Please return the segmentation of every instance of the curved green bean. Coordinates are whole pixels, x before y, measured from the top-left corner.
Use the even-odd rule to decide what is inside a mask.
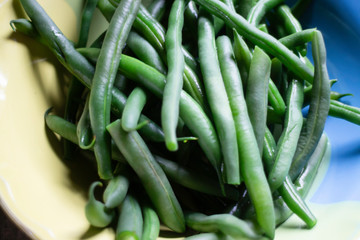
[[[106,208],[110,209],[113,208],[119,207],[124,200],[127,194],[129,187],[130,183],[128,178],[125,175],[119,174],[110,179],[103,193],[103,200]]]
[[[312,47],[315,69],[315,74],[312,92],[312,98],[310,104],[309,112],[298,142],[298,145],[293,159],[289,174],[290,174],[291,179],[295,179],[299,174],[314,150],[323,132],[326,119],[327,118],[330,106],[330,85],[329,78],[326,66],[326,52],[324,42],[322,35],[319,31],[315,32]]]
[[[115,212],[111,209],[107,209],[103,203],[95,199],[94,192],[96,187],[98,186],[102,186],[102,182],[97,181],[93,183],[92,183],[89,190],[89,199],[85,207],[85,214],[87,219],[92,226],[99,227],[105,227],[109,225],[112,221],[115,215]]]
[[[166,33],[165,40],[167,57],[168,71],[166,78],[166,82],[163,93],[161,112],[161,122],[165,137],[165,143],[168,150],[175,151],[178,149],[178,144],[176,138],[176,130],[179,118],[179,108],[180,94],[183,87],[184,57],[182,50],[182,31],[184,19],[185,0],[177,0],[173,2],[170,13],[168,24],[168,29]]]
[[[133,89],[133,90],[130,94],[125,104],[125,106],[122,113],[122,126],[125,131],[132,131],[136,129],[141,115],[141,112],[146,102],[147,96],[145,92],[145,91],[138,87],[137,87]]]

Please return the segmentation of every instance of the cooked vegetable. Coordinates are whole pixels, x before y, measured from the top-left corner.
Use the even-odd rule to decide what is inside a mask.
[[[153,1],[147,5],[139,0],[87,0],[83,10],[78,43],[74,44],[65,36],[35,0],[20,0],[30,19],[19,19],[9,22],[13,30],[38,40],[49,49],[72,76],[67,95],[64,116],[56,115],[59,109],[45,111],[46,126],[66,141],[64,147],[66,158],[73,158],[77,151],[94,163],[99,179],[90,186],[88,201],[85,207],[85,215],[91,225],[102,228],[112,226],[116,229],[116,239],[157,239],[162,230],[160,224],[188,239],[273,239],[276,235],[275,229],[294,213],[311,229],[317,221],[304,199],[311,186],[322,159],[329,156],[330,149],[324,128],[328,114],[360,125],[360,108],[341,103],[341,98],[350,95],[331,91],[332,84],[327,73],[325,44],[321,32],[315,29],[303,29],[296,17],[307,1],[299,1],[292,10],[280,0],[249,0],[236,2],[231,0]],[[108,28],[92,43],[88,44],[88,34],[97,7],[109,23]],[[96,200],[95,188],[103,185],[102,199]],[[305,55],[311,41],[313,65]],[[306,106],[309,110],[303,114]]]

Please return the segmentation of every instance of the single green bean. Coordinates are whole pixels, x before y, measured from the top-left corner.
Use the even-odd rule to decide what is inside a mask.
[[[262,155],[264,137],[265,133],[268,99],[268,90],[270,75],[271,65],[271,61],[268,55],[256,46],[254,52],[251,63],[249,71],[249,75],[246,92],[246,102],[250,120],[252,124],[255,134],[259,150]]]
[[[128,37],[127,41],[127,45],[136,56],[147,64],[155,68],[162,73],[165,74],[167,70],[165,65],[162,60],[161,57],[156,50],[150,43],[137,33],[133,31],[131,31]]]
[[[145,105],[147,98],[146,92],[142,89],[136,86],[130,94],[125,104],[122,115],[122,126],[125,131],[132,131],[136,129],[140,119],[141,113]]]
[[[339,101],[334,100],[330,100],[330,104],[329,115],[335,117],[343,119],[355,124],[360,125],[360,108],[353,106],[348,105]]]
[[[330,103],[330,87],[329,78],[326,66],[326,51],[322,34],[317,30],[313,40],[312,47],[315,69],[315,74],[312,92],[312,97],[308,114],[307,119],[301,132],[297,148],[292,163],[289,174],[290,174],[291,179],[295,179],[299,174],[314,150],[322,134],[327,116],[329,111]]]
[[[94,73],[94,68],[88,61],[88,60],[75,50],[74,45],[67,39],[40,5],[34,0],[21,0],[21,4],[31,20],[35,28],[43,40],[49,48],[55,55],[60,62],[61,63],[86,86],[90,87],[92,78]]]
[[[116,235],[115,240],[122,240],[131,239],[138,240],[142,239],[142,235],[143,221],[142,213],[140,205],[138,201],[135,197],[130,194],[127,194],[119,210],[120,212],[118,221],[116,229]]]
[[[304,199],[307,195],[313,183],[318,170],[321,163],[326,160],[330,158],[331,151],[331,147],[328,141],[326,134],[323,134],[319,141],[315,150],[309,159],[307,164],[302,171],[300,175],[294,182],[295,189],[302,198]],[[282,198],[280,198],[274,201],[275,206],[277,215],[276,216],[276,221],[278,225],[282,223],[290,217],[293,213],[286,204]]]
[[[199,16],[198,29],[199,34],[198,38],[199,55],[201,71],[203,76],[207,99],[208,101],[219,137],[223,155],[224,173],[224,178],[226,183],[236,185],[240,184],[239,160],[236,136],[235,125],[232,115],[230,105],[221,74],[215,43],[215,37],[214,28],[209,16],[203,15]]]
[[[310,210],[305,202],[297,191],[289,176],[288,175],[285,179],[284,183],[279,189],[280,196],[281,196],[288,207],[307,224],[308,228],[312,228],[316,225],[317,221],[315,217]]]
[[[93,134],[90,123],[89,108],[89,96],[88,98],[87,96],[86,101],[84,108],[77,125],[77,132],[78,140],[80,148],[85,149],[89,149],[93,147],[95,143],[95,137]]]
[[[153,208],[153,207],[146,203],[147,204],[142,204],[143,222],[143,227],[142,238],[144,239],[151,240],[155,240],[158,238],[160,231],[160,221],[158,216],[156,212]]]
[[[241,78],[239,71],[236,64],[230,38],[224,35],[217,38],[216,43],[217,50],[222,78],[224,82],[225,89],[230,105],[231,111],[235,126],[236,139],[237,147],[238,145],[239,156],[241,156],[241,152],[244,151],[244,147],[246,147],[241,140],[242,136],[242,130],[244,122],[243,117],[239,116],[247,113],[245,108],[244,110],[245,103]],[[240,158],[237,163],[238,164],[230,166],[240,173]]]
[[[105,227],[109,225],[112,221],[115,215],[115,212],[111,209],[107,209],[103,203],[95,199],[94,192],[96,187],[98,186],[102,186],[102,182],[96,181],[91,184],[89,191],[89,199],[85,207],[85,214],[88,221],[92,226],[99,227]]]
[[[313,39],[313,36],[316,30],[317,29],[304,29],[306,30],[299,31],[288,35],[279,39],[280,42],[290,49],[295,49],[296,47],[304,45],[309,42]]]
[[[119,207],[124,200],[128,192],[129,187],[130,183],[128,178],[123,174],[119,174],[110,179],[103,193],[103,200],[106,208],[110,209],[113,208]]]
[[[81,23],[78,41],[77,43],[77,47],[85,47],[87,43],[88,39],[88,36],[92,18],[97,5],[98,0],[86,0],[83,10],[81,18]]]
[[[166,33],[165,39],[167,58],[168,70],[165,87],[163,92],[163,96],[161,110],[161,122],[165,137],[165,143],[168,150],[175,151],[178,149],[178,144],[176,138],[176,130],[179,118],[179,108],[180,94],[183,87],[184,57],[182,50],[182,31],[184,20],[185,0],[176,0],[172,5],[168,22],[168,29]]]

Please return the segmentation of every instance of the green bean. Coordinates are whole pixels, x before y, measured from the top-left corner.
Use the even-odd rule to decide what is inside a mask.
[[[212,14],[224,20],[228,26],[237,30],[239,34],[250,41],[276,57],[283,62],[284,65],[293,72],[301,79],[304,79],[312,84],[313,78],[313,73],[309,67],[304,64],[297,56],[272,36],[261,31],[247,22],[245,19],[238,14],[232,12],[230,8],[229,8],[218,0],[194,0]]]
[[[85,149],[89,149],[93,147],[95,143],[95,138],[92,131],[90,124],[89,107],[89,97],[87,97],[85,105],[82,113],[77,125],[77,132],[78,140],[80,148]]]
[[[27,19],[15,19],[17,20],[12,20],[10,21],[10,25],[13,31],[15,32],[19,32],[28,36],[35,39],[41,43],[41,44],[46,45],[46,41],[40,36],[39,35],[38,31],[37,31],[32,23],[32,22]]]
[[[199,51],[199,55],[201,71],[203,76],[207,99],[209,103],[212,114],[219,137],[222,150],[224,167],[225,183],[237,185],[240,184],[239,159],[236,137],[235,126],[225,88],[221,74],[215,43],[215,37],[213,25],[208,16],[200,16],[198,25],[199,37],[198,41]]]
[[[315,226],[317,221],[315,217],[312,213],[308,207],[305,202],[297,191],[291,180],[289,176],[288,175],[285,179],[284,183],[279,189],[280,196],[281,196],[288,207],[297,215],[307,224],[308,228],[311,228]]]
[[[96,181],[91,184],[89,191],[89,199],[85,207],[85,214],[88,221],[92,226],[99,227],[105,227],[109,225],[112,221],[115,215],[114,211],[110,209],[107,209],[103,203],[95,199],[94,192],[96,187],[98,186],[102,186],[102,182]]]
[[[160,20],[163,16],[166,10],[166,4],[167,4],[166,0],[155,0],[147,8],[149,12],[155,19]]]
[[[235,57],[240,71],[242,83],[244,87],[245,90],[246,88],[249,70],[251,62],[252,55],[248,47],[248,46],[244,40],[239,34],[236,30],[233,30],[234,42],[233,46],[234,50]]]
[[[299,176],[294,182],[295,189],[302,198],[305,198],[309,191],[312,185],[320,165],[324,160],[330,158],[331,148],[327,138],[326,134],[323,134],[319,141],[315,150],[309,159],[308,163],[303,169]],[[291,216],[292,212],[285,203],[282,198],[281,198],[274,201],[275,206],[277,215],[276,218],[277,225],[282,223]]]
[[[274,164],[276,151],[276,142],[271,132],[267,126],[265,129],[265,133],[263,149],[263,162],[266,173],[269,174],[269,173],[272,168]]]
[[[353,106],[348,105],[343,103],[339,101],[334,100],[330,100],[330,104],[329,115],[335,117],[347,120],[348,121],[355,124],[360,125],[360,108]]]
[[[125,131],[131,131],[136,129],[141,115],[141,112],[146,102],[147,96],[145,92],[145,91],[138,87],[137,87],[133,89],[133,90],[130,94],[125,104],[122,115],[122,126]]]
[[[165,143],[168,150],[175,151],[178,149],[178,144],[176,138],[176,129],[179,117],[179,108],[180,94],[183,86],[184,58],[182,51],[182,31],[184,19],[185,0],[176,0],[172,5],[168,22],[168,29],[166,33],[165,40],[168,66],[168,70],[165,87],[163,93],[161,112],[161,122],[165,137]]]
[[[241,77],[236,64],[230,38],[226,36],[221,36],[217,38],[216,43],[217,50],[220,66],[221,74],[223,79],[226,92],[230,105],[232,116],[234,120],[237,146],[238,146],[239,156],[241,156],[241,152],[244,151],[245,146],[241,140],[244,121],[240,115],[247,114],[245,108],[244,110],[245,103],[242,86]],[[237,165],[232,166],[232,168],[240,173],[240,164],[239,159]]]
[[[302,27],[300,23],[293,15],[290,8],[286,5],[280,5],[277,9],[277,13],[284,23],[285,30],[286,30],[288,34],[292,34],[294,33],[301,32],[302,31]],[[307,50],[307,45],[306,43],[298,47],[297,48],[297,49],[302,56],[306,56]]]
[[[116,120],[116,121],[107,126],[107,128],[116,144],[126,159],[129,164],[136,173],[140,179],[158,214],[162,222],[171,229],[177,232],[183,232],[185,229],[183,212],[179,203],[175,195],[165,174],[154,158],[143,140],[136,131],[126,132],[122,129],[120,120]]]
[[[258,26],[263,17],[265,16],[266,12],[274,8],[278,5],[284,1],[282,0],[260,0],[252,7],[247,17],[247,21],[251,24],[255,26]]]
[[[64,118],[72,122],[76,122],[76,118],[78,110],[80,106],[81,102],[78,97],[78,96],[82,94],[85,88],[83,84],[77,79],[73,76],[70,83],[66,98],[65,107]],[[66,140],[65,140],[63,145],[65,158],[69,157],[74,153],[75,149],[74,145],[70,142]],[[91,136],[93,134],[89,131],[87,131],[86,136],[88,132]],[[91,142],[90,145],[94,145],[94,141]],[[81,146],[86,148],[86,147],[87,146],[83,145]],[[89,124],[88,127],[90,126]],[[81,145],[81,141],[80,144]]]
[[[155,240],[158,238],[160,231],[160,221],[158,216],[156,212],[153,208],[153,207],[146,203],[142,205],[143,220],[143,227],[142,238],[144,239],[151,240]]]
[[[78,41],[77,43],[77,47],[85,47],[87,43],[88,39],[88,35],[90,27],[93,14],[97,5],[98,0],[86,0],[86,1],[82,14],[81,23]]]
[[[116,7],[111,4],[109,0],[98,0],[97,8],[98,8],[108,22],[110,22],[111,19],[115,11]]]
[[[45,114],[45,120],[47,127],[55,133],[59,135],[64,139],[68,140],[77,145],[79,145],[77,136],[76,131],[76,126],[75,124],[68,121],[63,118],[53,114],[49,114],[49,109]],[[126,161],[125,160],[124,158],[112,141],[111,146],[113,159],[122,162]],[[89,149],[92,150],[94,149]]]
[[[154,122],[144,115],[140,115],[139,122],[146,122],[147,124],[143,126],[143,127],[139,129],[139,133],[145,137],[146,139],[157,142],[161,142],[164,141],[164,135],[162,129]],[[127,99],[125,95],[120,91],[113,87],[112,92],[112,111],[116,116],[120,118],[122,117],[122,113],[126,104]]]
[[[232,215],[228,214],[215,214],[208,216],[201,213],[189,212],[185,214],[185,217],[187,226],[197,231],[204,232],[221,232],[234,238],[235,239],[240,239],[244,238],[255,239],[259,237],[259,234],[252,228],[250,224]]]
[[[78,96],[84,91],[84,85],[73,76],[70,84],[66,100],[64,118],[73,122],[77,121],[76,120],[76,116],[79,106]],[[80,28],[78,40],[75,47],[83,47],[87,46],[89,31],[94,12],[97,5],[98,0],[87,0],[83,8],[81,16]],[[83,114],[85,122],[85,126],[82,127],[86,136],[88,131],[93,138],[92,133],[90,129],[89,112]],[[70,155],[74,150],[73,144],[67,141],[64,141],[64,155]],[[79,140],[79,144],[81,148],[85,147],[86,148],[92,147],[95,142],[94,137],[90,144],[86,146],[82,144],[84,142]],[[86,108],[88,111],[88,102]],[[79,124],[78,129],[79,131]]]
[[[131,195],[132,194],[127,194],[119,210],[120,212],[118,222],[116,229],[116,235],[115,239],[117,240],[134,239],[138,240],[142,239],[142,235],[143,221],[141,208],[139,203],[136,198]]]
[[[286,108],[284,100],[281,95],[275,83],[274,83],[271,78],[269,81],[268,92],[268,101],[271,107],[272,106],[273,108],[275,113],[280,116],[283,116]]]
[[[199,168],[191,168],[183,166],[173,161],[154,155],[155,158],[171,181],[173,181],[185,187],[204,193],[220,197],[224,197],[222,190],[219,185],[216,179],[212,174],[207,174],[206,172],[198,173],[203,170]],[[228,187],[230,186],[225,185],[225,189],[226,197],[235,201],[239,199],[239,193],[236,188]]]
[[[330,104],[330,89],[329,78],[326,66],[326,52],[322,34],[317,30],[313,40],[312,47],[315,69],[315,75],[313,84],[312,95],[308,116],[301,133],[291,167],[289,172],[291,179],[295,179],[299,174],[308,159],[314,150],[320,138],[323,131],[327,115],[328,115]]]
[[[296,149],[303,123],[302,109],[303,103],[303,82],[293,79],[287,91],[287,107],[284,125],[284,129],[278,142],[275,159],[274,163],[269,173],[268,178],[268,182],[273,192],[280,187],[288,174],[292,159],[295,153]]]
[[[266,24],[259,24],[258,27],[258,29],[266,33],[269,33],[268,29]]]
[[[111,209],[111,208],[115,208],[121,205],[121,204],[124,200],[127,194],[129,187],[130,183],[128,178],[123,174],[119,174],[110,179],[103,193],[103,200],[106,208]]]
[[[299,46],[304,45],[312,40],[316,29],[307,29],[297,32],[291,34],[279,39],[280,42],[290,49],[293,49]]]
[[[53,131],[58,134],[65,139],[66,139],[78,145],[78,140],[76,132],[76,125],[56,115],[50,114],[50,110],[47,110],[44,117],[45,119],[46,125]]]
[[[267,110],[268,94],[268,88],[270,75],[271,65],[271,61],[267,54],[260,49],[256,45],[254,52],[251,63],[249,71],[249,75],[246,92],[246,102],[248,110],[250,120],[252,124],[255,133],[256,139],[260,153],[262,154],[265,131]]]
[[[106,130],[106,126],[110,123],[111,93],[113,85],[119,64],[122,51],[127,39],[128,34],[133,24],[141,2],[140,0],[134,1],[127,0],[121,2],[117,8],[111,20],[100,52],[92,82],[92,88],[90,92],[89,107],[91,126],[96,139],[94,146],[94,150],[98,165],[98,171],[101,178],[106,179],[110,179],[112,176],[111,162],[110,137]]]
[[[127,41],[127,45],[135,54],[139,59],[143,61],[147,64],[155,68],[162,73],[165,74],[167,70],[161,58],[161,57],[153,46],[146,40],[141,36],[135,32],[131,31],[128,37]]]
[[[21,4],[31,20],[35,28],[43,40],[50,49],[61,63],[86,86],[90,87],[92,78],[94,73],[94,67],[79,53],[75,49],[73,45],[63,34],[60,30],[46,13],[42,7],[34,0],[21,0]]]

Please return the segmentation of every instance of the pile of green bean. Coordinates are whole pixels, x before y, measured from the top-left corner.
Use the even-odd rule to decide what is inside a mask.
[[[101,228],[112,227],[116,232],[116,239],[155,239],[165,231],[170,230],[189,239],[274,239],[276,228],[294,214],[298,215],[310,229],[316,224],[316,219],[304,201],[323,158],[329,155],[328,139],[323,131],[326,119],[330,115],[360,124],[360,109],[340,103],[340,98],[346,95],[331,91],[331,85],[336,81],[329,81],[326,65],[326,50],[321,32],[315,29],[303,30],[297,18],[308,1],[299,1],[291,8],[279,0],[201,0],[149,1],[145,4],[138,0],[87,0],[84,4],[78,43],[69,41],[35,0],[19,0],[30,19],[18,19],[10,22],[15,31],[36,39],[49,49],[72,76],[69,82],[64,117],[47,110],[45,117],[46,125],[64,139],[64,155],[69,158],[80,152],[96,163],[99,179],[90,186],[88,202],[84,210],[90,225]],[[100,11],[109,23],[108,27],[93,43],[88,43],[88,35],[95,10]],[[101,200],[95,196],[95,188],[104,186]],[[306,54],[309,41],[312,45],[312,54]],[[307,55],[313,58],[312,64]]]

